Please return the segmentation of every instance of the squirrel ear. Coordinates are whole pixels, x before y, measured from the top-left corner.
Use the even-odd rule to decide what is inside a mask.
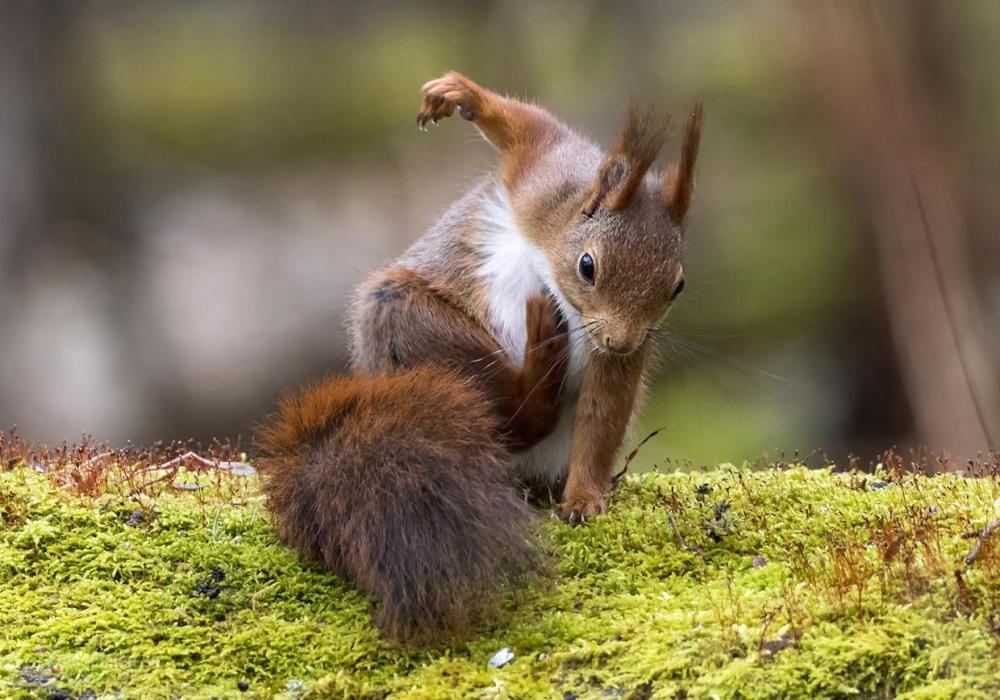
[[[670,166],[665,179],[664,198],[670,216],[679,225],[683,223],[689,210],[693,198],[695,169],[699,146],[703,115],[703,104],[700,99],[696,104],[687,123],[679,159]]]
[[[665,139],[666,126],[653,109],[642,110],[634,99],[630,104],[625,125],[614,146],[601,165],[588,194],[583,213],[589,217],[601,206],[611,211],[619,211],[628,205],[663,144]]]

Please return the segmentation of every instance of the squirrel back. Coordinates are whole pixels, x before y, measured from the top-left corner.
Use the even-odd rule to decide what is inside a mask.
[[[376,623],[388,638],[403,642],[428,642],[460,636],[499,600],[505,585],[541,571],[543,559],[530,527],[532,511],[515,490],[507,450],[495,439],[498,417],[484,394],[467,378],[441,368],[424,366],[391,374],[331,379],[284,400],[258,434],[267,456],[261,463],[264,487],[282,541],[360,585],[377,599]]]

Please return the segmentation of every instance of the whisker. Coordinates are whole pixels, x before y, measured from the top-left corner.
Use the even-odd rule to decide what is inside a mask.
[[[528,348],[529,351],[537,349],[551,343],[571,336],[583,330],[587,330],[591,328],[595,325],[596,321],[594,322],[586,323],[574,328],[555,335],[539,343]],[[478,363],[508,352],[506,348],[501,348],[481,357],[468,361],[472,364]],[[492,367],[492,363],[484,368]]]
[[[680,343],[675,342],[667,335],[662,336],[666,344],[666,348],[674,357],[682,362],[685,368],[684,379],[690,395],[691,378],[697,365],[704,362],[703,358],[698,356],[692,349]],[[739,423],[743,426],[743,420],[737,409],[731,392],[724,382],[720,380],[712,368],[708,365],[706,375],[720,391],[722,396]],[[750,375],[745,375],[752,379],[764,392],[770,394],[770,389],[756,378]],[[700,407],[695,399],[695,404],[698,415],[699,426],[703,423]]]
[[[741,369],[758,374],[771,379],[787,382],[791,381],[790,378],[775,374],[746,363],[739,360],[732,356],[715,349],[687,339],[671,335],[663,337],[668,337],[672,343],[686,347],[690,350],[702,352],[714,358],[726,361]],[[659,331],[665,333],[665,331]]]
[[[717,339],[736,340],[749,338],[750,334],[716,334],[692,333],[684,331],[680,331],[675,328],[664,329],[660,328],[656,329],[661,332],[668,332],[672,335],[684,338],[694,338]]]
[[[556,392],[556,398],[557,402],[561,398],[563,390],[566,385],[566,381],[570,372],[566,371],[561,378],[559,386]],[[567,371],[569,362],[572,360],[570,347],[563,349],[566,354],[565,360],[567,364]]]
[[[546,346],[554,342],[556,342],[564,338],[568,338],[582,331],[589,330],[593,324],[585,324],[573,329],[572,329],[556,335],[546,340],[534,345],[527,349],[529,352]]]

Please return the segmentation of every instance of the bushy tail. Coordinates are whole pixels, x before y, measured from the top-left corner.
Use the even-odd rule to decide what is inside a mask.
[[[268,502],[284,542],[359,584],[377,599],[376,622],[386,636],[397,641],[431,642],[460,636],[501,599],[504,587],[538,571],[542,564],[541,549],[531,533],[531,510],[514,488],[506,452],[494,439],[497,420],[485,397],[466,380],[439,368],[424,367],[386,376],[362,376],[330,380],[286,399],[258,435],[267,456],[261,463]]]

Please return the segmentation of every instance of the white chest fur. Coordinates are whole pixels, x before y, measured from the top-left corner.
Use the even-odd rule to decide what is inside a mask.
[[[587,353],[585,332],[581,327],[581,317],[558,292],[545,254],[517,229],[506,194],[499,188],[483,209],[478,241],[482,260],[478,273],[486,284],[489,301],[489,321],[495,337],[515,365],[523,366],[526,338],[526,301],[533,295],[547,291],[555,296],[568,325],[570,359],[567,377],[563,387],[563,408],[554,431],[534,447],[515,455],[515,467],[522,477],[556,482],[567,474],[577,399]]]
[[[544,284],[536,269],[535,253],[518,233],[491,229],[482,239],[482,249],[484,259],[479,271],[487,286],[489,322],[495,337],[510,359],[517,366],[523,366],[526,340],[526,304],[529,298],[542,292]]]
[[[545,253],[518,230],[505,193],[499,187],[483,208],[477,245],[483,258],[478,273],[486,283],[489,302],[489,321],[495,337],[510,359],[517,366],[523,365],[527,331],[526,326],[526,302],[532,296],[548,291],[554,295],[567,322],[570,356],[568,383],[572,389],[578,386],[586,356],[585,338],[578,312],[566,303],[556,288]]]

